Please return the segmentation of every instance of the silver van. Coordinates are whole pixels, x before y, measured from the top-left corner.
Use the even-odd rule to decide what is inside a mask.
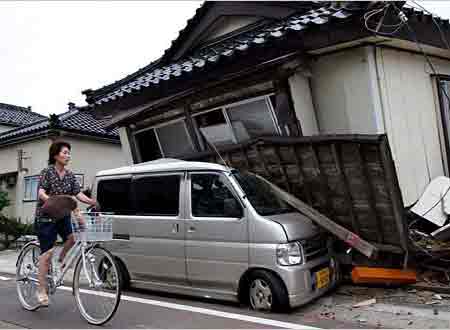
[[[254,310],[284,310],[304,304],[321,295],[334,286],[338,279],[338,265],[332,253],[328,237],[305,216],[297,212],[285,202],[277,197],[266,182],[251,174],[239,172],[218,164],[162,159],[156,161],[98,172],[94,192],[104,212],[114,212],[114,240],[106,246],[115,254],[121,266],[123,279],[130,286],[153,290],[248,303]]]

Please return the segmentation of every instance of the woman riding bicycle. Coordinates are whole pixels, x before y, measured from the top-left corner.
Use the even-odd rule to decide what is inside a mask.
[[[71,145],[63,141],[56,141],[50,147],[49,152],[48,167],[42,170],[38,188],[38,200],[35,217],[35,229],[40,244],[41,254],[39,258],[39,287],[37,293],[37,297],[39,304],[43,307],[47,307],[49,303],[47,289],[47,275],[53,252],[53,248],[59,234],[64,242],[64,246],[58,258],[61,263],[65,255],[75,243],[72,231],[70,213],[60,219],[49,218],[42,210],[50,196],[63,195],[69,195],[88,205],[95,206],[97,205],[96,201],[88,197],[80,190],[80,186],[77,182],[73,173],[69,170],[66,167],[70,160]]]

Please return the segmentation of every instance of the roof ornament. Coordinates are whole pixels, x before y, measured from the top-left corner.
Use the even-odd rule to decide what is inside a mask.
[[[50,114],[49,119],[49,128],[51,129],[55,129],[59,127],[61,123],[58,115],[54,114]]]

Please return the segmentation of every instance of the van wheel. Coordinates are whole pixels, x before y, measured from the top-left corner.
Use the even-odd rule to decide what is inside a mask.
[[[270,272],[262,270],[255,270],[250,276],[248,292],[250,305],[252,309],[262,311],[287,311],[289,308],[289,304],[287,291],[282,281]]]

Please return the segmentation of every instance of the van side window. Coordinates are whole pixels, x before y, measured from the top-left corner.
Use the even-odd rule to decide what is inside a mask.
[[[203,174],[191,174],[191,191],[192,215],[195,217],[216,217],[239,218],[243,217],[243,212],[242,207],[225,183],[226,178],[222,175],[209,173]]]
[[[170,216],[177,216],[179,212],[180,181],[181,177],[180,175],[165,175],[161,176],[152,176],[136,179],[134,183],[137,213],[139,215]]]
[[[133,206],[131,196],[131,179],[110,179],[106,180],[101,180],[98,185],[98,200],[100,204],[102,211],[107,212],[112,212],[119,215],[130,215],[134,214]]]

